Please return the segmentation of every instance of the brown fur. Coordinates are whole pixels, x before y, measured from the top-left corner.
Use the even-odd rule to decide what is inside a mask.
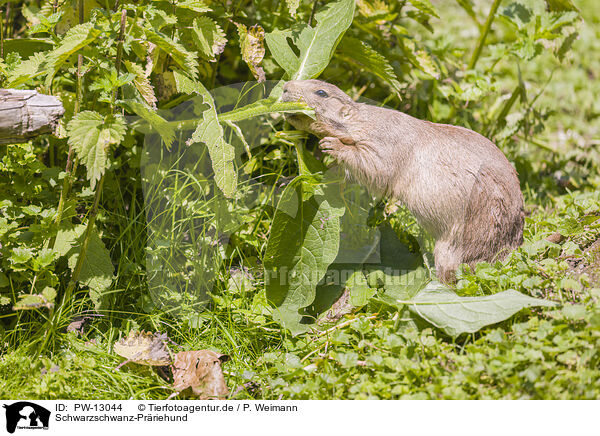
[[[406,206],[415,216],[419,222],[436,240],[434,253],[437,276],[445,282],[453,282],[456,268],[463,262],[473,266],[476,262],[500,260],[510,251],[522,244],[524,222],[523,199],[516,172],[502,152],[488,139],[466,128],[420,120],[398,111],[355,102],[336,86],[317,80],[290,81],[284,86],[283,101],[302,100],[315,109],[316,121],[304,115],[289,115],[289,122],[298,129],[310,132],[321,138],[320,147],[344,166],[348,174],[369,188],[373,194],[390,196]],[[315,93],[320,90],[327,92],[326,98]]]

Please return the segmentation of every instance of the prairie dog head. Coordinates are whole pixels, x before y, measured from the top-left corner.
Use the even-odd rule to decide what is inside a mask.
[[[357,118],[357,104],[346,94],[334,85],[314,79],[310,80],[288,81],[283,88],[282,101],[302,101],[315,110],[316,120],[301,114],[286,115],[286,119],[297,129],[307,131],[321,138],[327,136],[341,137],[348,134],[348,125]]]

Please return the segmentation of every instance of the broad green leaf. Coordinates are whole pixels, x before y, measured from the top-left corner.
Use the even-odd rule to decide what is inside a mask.
[[[101,31],[95,28],[93,23],[89,22],[87,23],[78,25],[70,29],[54,50],[48,54],[47,61],[47,67],[48,72],[46,78],[45,87],[50,88],[53,79],[58,70],[68,58],[82,48],[88,45],[95,40],[100,35]]]
[[[330,2],[315,14],[317,25],[313,28],[307,24],[296,27],[293,31],[277,29],[266,35],[267,44],[276,61],[286,72],[292,80],[302,80],[317,77],[327,66],[341,38],[352,22],[356,0],[338,0]],[[289,45],[287,40],[289,36],[299,51],[298,57]]]
[[[324,196],[319,188],[314,188],[315,181],[306,182],[310,178],[299,176],[286,187],[278,204],[271,228],[264,259],[267,298],[277,307],[273,314],[275,319],[295,335],[307,330],[307,325],[300,323],[302,316],[298,311],[310,305],[315,298],[315,288],[323,277],[328,267],[336,258],[339,245],[340,217],[344,212],[344,208],[336,206]]]
[[[104,173],[108,165],[107,153],[110,145],[119,143],[123,140],[125,132],[125,124],[121,117],[117,117],[112,115],[103,116],[96,112],[90,111],[84,111],[75,116],[68,124],[67,128],[69,137],[68,141],[77,154],[80,160],[85,166],[87,170],[87,176],[93,189],[96,183]]]
[[[193,29],[192,35],[197,48],[201,57],[212,62],[216,61],[216,56],[223,52],[227,41],[225,34],[218,24],[213,20],[206,16],[202,16],[193,20],[192,31]]]
[[[487,296],[477,297],[460,297],[451,290],[440,284],[432,282],[411,300],[399,300],[399,303],[407,304],[410,310],[435,326],[443,330],[449,335],[455,337],[463,333],[470,333],[475,332],[487,325],[494,324],[507,319],[525,307],[540,306],[551,307],[557,304],[547,300],[537,299],[523,294],[513,289]]]
[[[8,84],[7,85],[8,88],[15,88],[23,84],[32,79],[45,73],[43,66],[45,64],[46,58],[45,54],[40,52],[33,55],[15,67],[9,74],[7,80]]]
[[[202,114],[202,119],[198,124],[196,129],[187,143],[203,143],[207,146],[212,163],[216,183],[226,197],[232,197],[237,187],[237,174],[234,166],[235,150],[233,146],[225,141],[223,135],[223,130],[218,118],[214,101],[207,89],[199,82],[193,81],[179,72],[175,72],[174,76],[177,84],[178,91],[188,94],[195,93],[202,97],[203,103],[209,106]]]
[[[53,47],[52,41],[45,38],[16,38],[12,39],[4,39],[4,56],[12,52],[18,53],[23,59],[32,56],[38,52],[41,52],[49,50]]]
[[[346,36],[342,41],[339,47],[339,51],[348,61],[357,63],[361,67],[387,82],[396,93],[400,92],[402,88],[392,67],[386,58],[377,52],[370,46],[364,42],[352,37]]]
[[[173,60],[182,70],[187,72],[191,77],[196,78],[198,71],[198,64],[195,53],[187,51],[184,46],[174,41],[165,34],[154,31],[155,30],[144,28],[146,39],[157,46],[173,59]]]

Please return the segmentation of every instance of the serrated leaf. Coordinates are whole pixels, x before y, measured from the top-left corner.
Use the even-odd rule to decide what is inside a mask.
[[[198,13],[204,13],[212,10],[203,2],[198,0],[185,0],[176,2],[176,7],[181,8],[188,9]]]
[[[253,26],[248,29],[245,25],[241,24],[237,25],[239,35],[242,58],[247,65],[258,82],[265,82],[265,73],[263,69],[260,65],[264,57],[265,53],[264,41],[265,33],[263,28],[258,25]]]
[[[182,45],[174,41],[165,34],[147,28],[144,29],[147,40],[154,44],[172,58],[179,68],[188,73],[193,78],[197,77],[198,69],[198,64],[195,53],[189,51]]]
[[[192,25],[192,33],[195,44],[199,51],[200,56],[209,61],[214,62],[216,61],[216,56],[223,52],[227,41],[225,34],[219,25],[214,21],[208,17],[203,16],[195,19]]]
[[[276,30],[266,35],[267,44],[276,61],[286,72],[292,80],[302,80],[317,77],[327,66],[341,38],[352,22],[355,6],[355,0],[337,0],[329,3],[315,14],[317,24],[314,28],[306,24],[295,28],[293,32],[288,30]],[[286,38],[290,38],[301,54],[297,57]]]
[[[188,144],[195,143],[205,143],[208,149],[212,164],[216,184],[226,197],[232,197],[235,191],[237,184],[237,174],[234,167],[235,150],[233,146],[229,144],[224,140],[222,127],[219,122],[214,101],[207,89],[199,82],[193,81],[181,73],[176,71],[174,75],[178,91],[187,94],[196,94],[202,97],[203,103],[209,106],[202,114],[202,118],[192,136],[188,141]]]
[[[382,55],[378,53],[370,46],[364,42],[352,37],[346,36],[342,41],[339,47],[339,51],[348,60],[356,63],[360,66],[388,83],[395,92],[399,93],[402,88],[392,67],[386,58]]]
[[[154,93],[154,89],[142,66],[129,61],[124,61],[127,70],[135,76],[134,81],[134,85],[144,100],[150,107],[155,108],[156,106],[157,99]]]
[[[107,153],[111,144],[118,144],[123,140],[126,128],[124,122],[121,117],[110,115],[104,117],[97,112],[89,111],[85,111],[80,113],[76,116],[68,123],[67,128],[69,137],[68,142],[73,148],[87,169],[87,176],[93,189],[96,183],[104,173],[108,164]]]
[[[149,124],[153,131],[159,134],[168,149],[170,148],[175,137],[175,132],[171,124],[163,118],[154,110],[138,101],[128,99],[123,101],[121,104],[137,115]]]
[[[16,311],[21,310],[30,310],[42,308],[52,309],[54,306],[54,299],[56,296],[56,290],[53,288],[47,287],[39,294],[28,294],[19,296],[19,300],[15,304],[12,309]]]
[[[45,73],[45,69],[42,67],[46,60],[46,55],[40,52],[33,55],[15,67],[9,74],[7,78],[7,88],[15,88],[27,82],[32,79]]]
[[[435,326],[443,330],[451,336],[455,337],[463,333],[473,333],[488,325],[494,324],[507,319],[524,308],[535,306],[553,307],[556,303],[546,300],[537,299],[523,294],[515,290],[509,290],[488,296],[476,297],[460,297],[451,290],[440,284],[432,282],[412,299],[407,301],[400,300],[399,302],[406,304],[412,312],[420,316]]]
[[[48,61],[46,67],[48,71],[46,78],[45,87],[50,88],[53,79],[58,70],[68,58],[82,48],[88,45],[95,40],[100,35],[101,31],[95,28],[93,23],[89,22],[84,24],[80,24],[70,29],[54,50],[48,54],[47,59]]]
[[[401,46],[404,54],[415,67],[435,78],[439,78],[440,74],[432,58],[424,49],[418,48],[414,41],[407,39],[403,39]]]
[[[295,335],[307,330],[307,326],[300,323],[302,316],[298,311],[310,305],[315,298],[315,288],[337,255],[339,245],[340,217],[344,212],[343,207],[336,207],[329,199],[315,193],[306,198],[304,190],[309,188],[304,176],[300,176],[290,183],[285,189],[279,202],[273,221],[264,258],[267,297],[276,307],[273,313],[274,318]]]
[[[435,8],[429,0],[409,0],[409,1],[412,5],[414,7],[421,12],[426,15],[432,16],[438,18],[440,18]]]

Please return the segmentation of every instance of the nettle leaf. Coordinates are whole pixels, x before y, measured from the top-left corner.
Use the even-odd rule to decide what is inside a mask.
[[[197,48],[198,48],[200,56],[211,62],[216,62],[216,56],[223,52],[227,42],[225,34],[219,25],[213,20],[205,16],[194,19],[192,26],[192,35]]]
[[[212,10],[203,2],[198,0],[185,0],[176,2],[176,7],[190,10],[199,13],[204,13]]]
[[[95,40],[100,35],[101,31],[95,28],[92,22],[78,25],[69,30],[56,48],[48,54],[46,68],[48,71],[46,78],[45,86],[49,88],[55,75],[64,62],[72,55],[82,48],[88,45]]]
[[[426,15],[432,16],[438,18],[440,18],[435,8],[429,0],[409,0],[409,1],[412,5],[414,7],[421,12]]]
[[[352,23],[355,6],[355,0],[337,0],[329,3],[315,14],[317,24],[314,28],[306,24],[296,27],[293,31],[277,29],[266,35],[267,44],[275,60],[286,72],[289,77],[294,80],[310,79],[318,76],[327,66],[342,36]],[[289,37],[301,55],[297,56],[288,43]]]
[[[93,189],[96,183],[104,173],[108,164],[107,153],[111,144],[118,144],[123,140],[126,129],[123,119],[120,117],[112,115],[103,116],[96,112],[90,111],[84,111],[75,116],[67,125],[68,136],[68,144],[73,147],[81,162],[83,162],[87,170],[87,176]]]
[[[223,130],[218,118],[214,101],[207,89],[199,82],[193,81],[181,73],[176,71],[174,75],[178,91],[187,94],[196,94],[202,97],[204,103],[210,107],[203,112],[202,118],[192,136],[188,141],[188,145],[194,143],[203,143],[207,146],[211,160],[216,184],[226,197],[230,198],[234,195],[237,185],[237,174],[234,167],[235,149],[232,145],[226,142],[223,136]]]
[[[407,58],[416,68],[435,78],[439,78],[440,74],[434,61],[427,51],[418,47],[414,41],[406,38],[402,40],[401,46],[403,53]]]
[[[109,251],[105,246],[95,229],[92,229],[86,253],[78,279],[79,283],[89,288],[90,292],[90,297],[94,303],[97,310],[101,309],[105,304],[105,293],[111,286],[113,279],[114,267],[111,260]],[[55,251],[61,256],[67,256],[69,269],[73,271],[80,253],[80,249],[85,235],[86,225],[79,225],[68,229],[62,229],[58,231],[55,244]]]
[[[143,67],[142,66],[129,61],[123,61],[128,71],[134,75],[134,85],[146,103],[151,107],[155,108],[157,99],[154,93],[154,89]]]
[[[237,26],[239,35],[242,58],[247,65],[258,82],[265,82],[265,73],[263,69],[260,65],[264,57],[265,53],[264,41],[265,33],[263,28],[258,25],[253,26],[248,29],[244,24],[238,24]]]
[[[398,93],[403,89],[391,65],[385,57],[377,52],[370,46],[364,42],[352,37],[346,36],[342,41],[339,47],[339,51],[348,61],[357,63],[361,67],[367,70],[389,84],[394,91]]]
[[[410,310],[435,326],[443,330],[451,336],[455,337],[463,333],[473,333],[488,325],[494,324],[507,319],[524,308],[535,306],[554,307],[557,303],[528,296],[512,289],[492,295],[479,297],[460,297],[451,290],[438,283],[432,283],[410,300],[399,300],[398,303],[407,304]]]
[[[43,67],[46,60],[46,55],[40,52],[31,56],[26,60],[17,65],[9,74],[7,78],[7,88],[15,88],[27,82],[32,79],[45,73],[46,71]]]
[[[146,39],[150,42],[154,44],[170,56],[173,60],[182,70],[187,72],[191,77],[196,78],[198,71],[198,63],[196,57],[196,53],[188,51],[184,46],[174,41],[169,37],[164,34],[145,28]]]
[[[294,335],[307,331],[308,325],[300,323],[302,316],[298,311],[314,302],[316,287],[337,255],[339,246],[340,218],[344,212],[344,208],[335,205],[330,199],[325,197],[316,180],[300,175],[288,185],[283,193],[274,216],[264,258],[267,299],[277,307],[273,313],[274,319],[278,321]]]

